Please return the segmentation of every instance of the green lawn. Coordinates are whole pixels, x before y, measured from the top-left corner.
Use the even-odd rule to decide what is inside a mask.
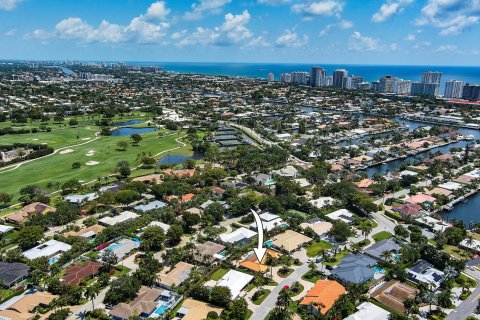
[[[126,151],[118,151],[116,143],[123,140],[130,141],[129,137],[102,137],[88,144],[70,148],[74,151],[67,153],[60,153],[24,164],[15,170],[7,171],[0,171],[0,191],[5,191],[14,195],[13,204],[18,198],[18,194],[20,189],[30,184],[34,184],[45,187],[49,181],[62,183],[71,179],[76,179],[85,182],[89,182],[113,173],[113,169],[119,161],[127,160],[132,168],[139,164],[136,160],[138,155],[142,153],[156,155],[166,150],[177,147],[182,147],[170,152],[176,154],[188,155],[192,153],[190,145],[183,147],[174,140],[185,134],[181,131],[159,138],[156,132],[144,134],[139,146],[129,146]],[[137,170],[132,172],[132,177],[152,172],[154,170]],[[78,169],[71,169],[73,162],[80,162],[82,166]],[[94,165],[85,165],[90,161],[99,162]],[[167,153],[157,155],[157,159],[166,155]],[[87,157],[88,151],[94,154]]]
[[[452,245],[445,245],[443,251],[456,258],[462,260],[467,260],[471,259],[473,255],[471,252],[464,250]]]
[[[384,231],[382,231],[372,236],[373,240],[374,238],[375,242],[378,242],[393,237],[393,233],[392,235],[390,232]]]
[[[322,250],[326,250],[332,248],[332,246],[329,242],[322,240],[321,240],[313,243],[306,247],[307,256],[310,257],[314,257],[319,255]]]
[[[218,281],[230,270],[221,268],[222,269],[218,269],[215,273],[212,274],[211,279],[215,281]]]
[[[119,277],[123,275],[127,274],[132,270],[122,265],[116,265],[115,268],[115,272],[113,276],[118,278]]]
[[[267,289],[261,289],[259,290],[263,290],[263,294],[256,300],[252,302],[256,305],[260,305],[268,296],[271,292],[271,290]]]
[[[345,256],[351,253],[347,249],[336,254],[335,259],[335,261],[329,262],[322,262],[323,265],[335,266],[340,263]]]

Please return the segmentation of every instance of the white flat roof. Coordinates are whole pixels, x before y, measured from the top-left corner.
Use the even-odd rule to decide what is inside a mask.
[[[229,243],[235,243],[244,239],[250,239],[254,237],[257,233],[257,232],[248,229],[243,227],[237,229],[231,233],[227,234],[225,233],[220,235],[220,240],[221,238],[222,242]]]
[[[445,183],[438,185],[438,187],[452,191],[461,189],[463,186],[460,184],[459,183],[450,181],[450,182]]]
[[[254,276],[241,272],[234,270],[230,270],[217,282],[217,286],[221,286],[228,287],[232,294],[232,300],[237,298],[243,288],[247,286],[252,280]]]
[[[347,223],[351,223],[353,218],[354,214],[349,211],[350,210],[345,209],[342,209],[335,211],[325,216],[333,220],[339,220],[343,221]]]
[[[27,259],[32,260],[41,257],[51,257],[59,253],[61,253],[71,250],[71,245],[55,240],[50,240],[46,242],[24,252],[23,254]]]
[[[129,211],[124,211],[118,215],[111,217],[105,217],[99,220],[100,223],[105,225],[112,226],[117,224],[123,222],[139,217],[140,216],[136,213]]]
[[[13,227],[2,225],[0,225],[0,234],[8,232],[14,229]]]
[[[347,320],[384,320],[389,318],[390,313],[383,309],[370,302],[364,302],[357,307],[357,312],[344,319]]]
[[[320,198],[312,200],[309,201],[310,204],[315,207],[319,209],[320,209],[326,206],[333,204],[333,203],[335,200],[334,198],[330,197],[320,197]]]

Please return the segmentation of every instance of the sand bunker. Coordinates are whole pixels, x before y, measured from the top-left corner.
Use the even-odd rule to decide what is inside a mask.
[[[95,155],[95,150],[90,150],[86,153],[86,156],[92,157],[91,156]]]
[[[95,161],[89,161],[85,163],[87,166],[93,166],[99,164],[99,162]]]
[[[65,149],[67,150],[63,150],[58,153],[62,154],[66,154],[74,152],[74,150],[72,149]]]

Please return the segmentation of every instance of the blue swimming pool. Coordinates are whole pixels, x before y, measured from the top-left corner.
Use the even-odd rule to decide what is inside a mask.
[[[51,257],[48,262],[50,264],[48,265],[53,265],[55,263],[59,260],[57,257]]]
[[[375,274],[376,273],[383,273],[383,269],[380,267],[374,267]]]
[[[168,303],[166,304],[165,304],[156,309],[154,313],[158,315],[161,315],[169,308],[170,304]]]
[[[266,247],[270,248],[272,245],[273,244],[272,241],[269,240],[265,242]]]
[[[112,244],[106,248],[106,250],[110,250],[110,251],[115,249],[116,248],[117,248],[122,245],[119,243],[115,243],[113,244]]]

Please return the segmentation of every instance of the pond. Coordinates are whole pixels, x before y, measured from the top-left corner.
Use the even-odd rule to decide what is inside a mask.
[[[198,160],[202,159],[203,157],[201,154],[197,153],[192,153],[194,154],[190,156],[171,154],[172,155],[167,155],[161,158],[157,163],[158,165],[167,164],[181,164],[185,161],[189,159]]]
[[[153,127],[139,128],[123,127],[112,131],[111,134],[113,136],[129,136],[133,134],[142,134],[156,131],[157,129]]]
[[[130,120],[126,121],[120,122],[114,124],[114,126],[122,127],[135,125],[145,122],[142,120]]]

